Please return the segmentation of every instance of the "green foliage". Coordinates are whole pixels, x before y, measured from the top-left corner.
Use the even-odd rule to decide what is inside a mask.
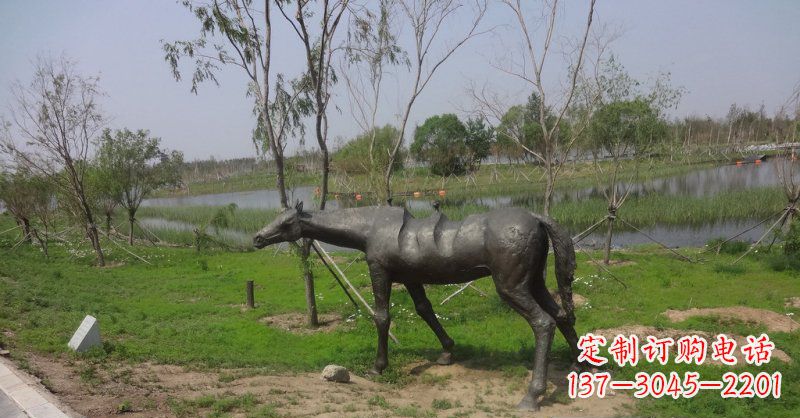
[[[791,224],[788,232],[784,236],[784,253],[788,256],[792,256],[800,258],[800,217],[796,216]]]
[[[735,255],[737,254],[741,254],[748,250],[751,244],[745,241],[737,240],[726,241],[724,238],[718,238],[708,241],[707,247],[711,248],[720,253]]]
[[[479,118],[474,119],[469,118],[466,123],[466,128],[467,134],[466,138],[467,156],[467,171],[472,172],[477,171],[480,166],[481,161],[488,156],[495,141],[495,135],[494,128],[486,123],[485,119]]]
[[[658,116],[658,112],[645,99],[637,98],[632,100],[616,101],[603,106],[594,113],[590,127],[590,133],[594,147],[602,150],[618,158],[630,153],[640,153],[647,149],[651,144],[657,144],[667,137],[667,124]]]
[[[131,131],[127,129],[112,131],[106,128],[101,136],[98,152],[94,162],[93,179],[92,183],[100,197],[117,202],[127,210],[132,221],[141,203],[154,189],[164,186],[180,184],[180,170],[183,163],[183,154],[177,151],[168,153],[159,148],[160,139],[151,137],[146,130]]]
[[[133,411],[133,407],[131,402],[128,400],[124,401],[118,405],[117,409],[117,413],[119,414]]]
[[[229,247],[221,240],[215,239],[208,231],[209,227],[212,228],[215,236],[219,235],[221,230],[230,226],[233,222],[235,218],[235,214],[238,207],[234,202],[228,205],[217,209],[209,219],[202,225],[194,229],[195,238],[194,243],[196,250],[200,251],[215,245],[227,248]]]
[[[539,105],[538,96],[534,93],[530,97],[526,105],[517,105],[510,107],[506,113],[501,118],[500,123],[497,129],[497,146],[500,153],[510,158],[518,158],[526,156],[524,149],[517,143],[519,142],[527,148],[538,152],[542,150],[543,143],[542,142],[543,135],[539,119]]]
[[[400,133],[398,129],[391,125],[386,125],[358,136],[347,143],[332,155],[331,160],[334,169],[349,174],[365,174],[372,173],[371,168],[384,173],[389,161],[389,155]],[[402,169],[406,154],[400,149],[392,167],[393,172]],[[372,167],[370,161],[374,161],[374,167]]]
[[[54,187],[48,179],[34,174],[28,170],[19,169],[14,172],[0,172],[0,198],[5,204],[7,210],[20,222],[32,222],[35,218],[44,216],[46,220],[48,215],[52,210],[54,193]]]
[[[450,409],[454,407],[453,403],[450,400],[446,399],[434,399],[432,402],[432,408],[439,410],[445,410]]]
[[[439,176],[458,175],[477,170],[481,160],[487,156],[494,140],[494,130],[481,119],[468,120],[466,126],[453,114],[444,114],[430,117],[420,126],[416,128],[410,151],[418,160],[428,164],[432,173]]]

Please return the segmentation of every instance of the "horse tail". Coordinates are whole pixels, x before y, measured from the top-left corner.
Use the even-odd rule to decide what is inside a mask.
[[[570,324],[574,324],[575,320],[572,287],[572,283],[574,279],[574,272],[576,268],[576,259],[573,241],[571,237],[563,228],[550,218],[545,216],[535,215],[545,227],[547,233],[551,241],[553,249],[555,261],[555,270],[559,293],[562,307]]]

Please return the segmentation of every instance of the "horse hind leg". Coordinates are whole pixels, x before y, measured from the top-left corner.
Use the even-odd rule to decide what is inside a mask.
[[[540,247],[538,256],[531,266],[532,279],[530,283],[530,289],[533,296],[536,301],[556,322],[557,327],[568,343],[574,364],[578,364],[577,360],[579,353],[577,346],[578,341],[578,337],[574,327],[574,316],[568,315],[566,311],[554,300],[546,286],[546,274],[548,247],[546,240],[543,246]]]
[[[423,284],[405,284],[406,287],[415,305],[416,313],[425,321],[435,334],[439,340],[443,348],[443,352],[437,360],[437,364],[446,365],[452,364],[452,349],[454,345],[454,341],[448,335],[437,318],[430,302],[425,293]]]
[[[523,276],[518,279],[496,275],[495,280],[496,288],[501,298],[505,301],[516,311],[527,320],[533,331],[535,339],[533,374],[527,393],[518,406],[519,409],[536,411],[539,409],[538,398],[545,393],[547,380],[547,363],[556,324],[554,319],[543,309],[538,304],[531,294],[528,282],[531,278],[529,274],[513,276]]]
[[[573,362],[577,365],[577,360],[579,353],[577,346],[578,341],[578,337],[574,327],[574,322],[566,313],[561,306],[557,304],[546,287],[543,278],[540,280],[534,280],[531,286],[531,291],[534,298],[539,305],[554,319],[559,330],[566,340],[569,346]]]

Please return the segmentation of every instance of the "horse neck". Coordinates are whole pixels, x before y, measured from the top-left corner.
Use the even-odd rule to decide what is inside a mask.
[[[372,224],[368,217],[356,210],[318,211],[307,212],[307,216],[301,217],[301,224],[302,236],[330,244],[348,248],[358,249],[363,251],[366,247],[367,236]]]

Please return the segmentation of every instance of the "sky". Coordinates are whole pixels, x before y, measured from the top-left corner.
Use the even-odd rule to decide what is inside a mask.
[[[252,157],[257,154],[250,138],[254,122],[251,98],[245,97],[246,79],[237,68],[224,68],[217,77],[221,85],[205,84],[193,95],[188,79],[176,83],[163,57],[162,41],[195,39],[199,23],[181,4],[168,0],[61,0],[0,0],[0,115],[8,115],[14,100],[9,88],[14,82],[29,83],[33,61],[40,55],[65,55],[76,61],[81,74],[98,75],[105,95],[101,103],[112,128],[149,129],[166,148],[184,151],[186,159]],[[597,0],[595,27],[605,24],[620,32],[610,48],[632,76],[645,81],[668,71],[673,84],[686,90],[672,116],[724,116],[733,102],[755,109],[763,105],[770,114],[785,102],[800,79],[800,3],[795,1],[711,1]],[[409,121],[412,128],[434,114],[456,113],[462,116],[473,106],[468,86],[483,86],[512,104],[524,102],[532,87],[500,70],[508,62],[519,60],[520,40],[513,16],[500,4],[493,1],[480,28],[494,31],[469,41],[441,67],[419,99]],[[405,68],[393,68],[384,86],[378,123],[396,123],[410,87],[410,76]],[[334,147],[360,132],[351,116],[345,88],[336,87],[329,118],[331,142]],[[274,36],[279,70],[291,74],[301,69],[303,57],[298,38],[285,27],[277,27]],[[581,32],[588,8],[587,1],[566,1],[557,25],[557,45]],[[566,70],[558,53],[545,69],[545,82],[554,92],[564,83]],[[445,26],[441,39],[446,45],[466,30],[468,8]],[[528,1],[532,24],[540,16],[540,2]],[[408,45],[409,28],[398,19],[401,45]],[[291,139],[289,152],[297,151],[301,138]],[[309,132],[304,147],[313,149],[316,143]]]

